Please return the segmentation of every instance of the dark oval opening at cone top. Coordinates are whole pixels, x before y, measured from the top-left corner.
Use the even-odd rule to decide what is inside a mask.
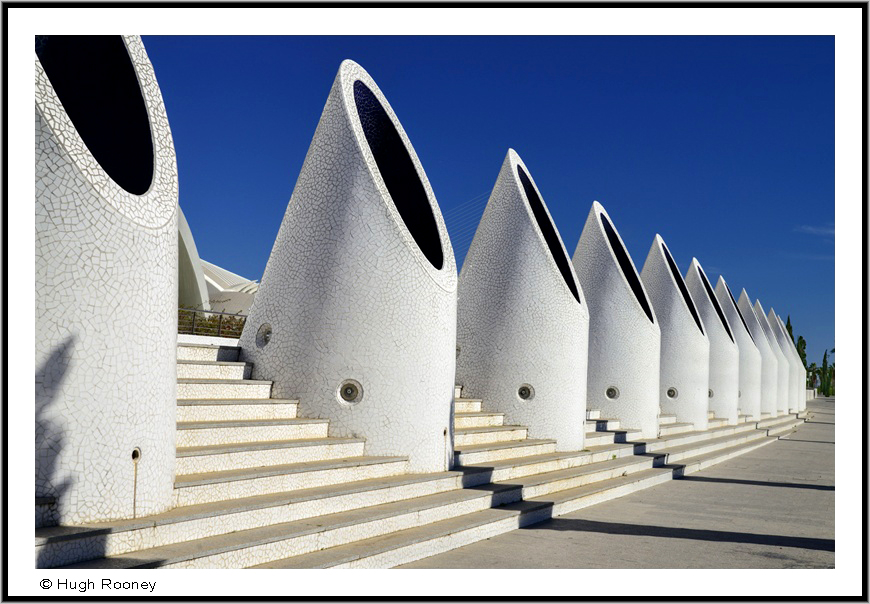
[[[665,244],[661,242],[661,248],[680,292],[684,299],[685,303],[702,334],[704,334],[704,330],[696,309],[687,289],[684,281],[676,265]]]
[[[701,267],[697,264],[697,270],[705,290],[719,318],[722,325],[732,342],[735,342],[727,321],[710,284],[706,276]]]
[[[435,268],[440,270],[443,265],[443,252],[435,218],[425,190],[409,153],[392,121],[378,99],[364,83],[356,80],[353,87],[355,105],[363,131],[380,173],[402,220],[423,254]]]
[[[528,201],[538,225],[543,235],[551,256],[575,299],[580,302],[579,294],[571,271],[570,264],[561,244],[558,234],[548,214],[544,205],[531,181],[521,166],[517,165],[517,171]]]
[[[36,52],[42,66],[66,112],[84,142],[96,160],[117,185],[133,194],[141,195],[148,191],[153,180],[154,158],[149,118],[136,74],[123,39],[119,36],[36,36]]]
[[[750,337],[754,344],[754,338],[745,320],[737,302],[734,297],[731,291],[729,286],[724,281],[726,289],[737,313],[741,320],[747,333]]]
[[[655,323],[651,309],[644,290],[634,267],[627,252],[621,242],[615,230],[608,219],[603,213],[598,213],[609,243],[609,244],[628,283],[637,300],[651,322]]]

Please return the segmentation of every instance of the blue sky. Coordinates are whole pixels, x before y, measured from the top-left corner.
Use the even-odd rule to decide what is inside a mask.
[[[267,37],[143,36],[165,100],[178,156],[180,201],[203,258],[255,280],[261,275],[324,103],[341,60],[351,58],[367,69],[385,94],[409,136],[433,186],[460,265],[508,147],[519,152],[540,189],[568,250],[572,254],[593,199],[604,204],[640,270],[656,232],[663,236],[683,273],[695,255],[714,283],[721,273],[738,296],[741,288],[791,321],[808,343],[808,360],[821,363],[822,352],[834,346],[834,40],[828,36],[714,37],[576,37],[572,36],[476,37]]]

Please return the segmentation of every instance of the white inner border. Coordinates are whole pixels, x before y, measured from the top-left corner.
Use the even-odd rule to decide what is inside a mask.
[[[17,293],[16,316],[9,323],[9,340],[15,353],[10,363],[8,449],[22,453],[9,468],[9,523],[8,594],[54,598],[62,592],[40,590],[39,581],[44,578],[137,580],[158,581],[153,595],[304,596],[411,595],[472,597],[502,595],[537,597],[615,595],[819,596],[860,595],[862,522],[861,515],[862,440],[864,424],[860,377],[864,369],[861,346],[863,327],[861,280],[844,277],[864,274],[862,253],[862,135],[861,8],[705,8],[413,9],[409,8],[171,9],[156,5],[146,8],[8,8],[8,26],[9,206],[8,250],[15,250],[16,261],[9,263],[9,283],[26,284]],[[34,294],[34,244],[34,213],[28,201],[34,192],[33,131],[33,35],[56,33],[70,34],[257,35],[395,35],[481,35],[835,35],[836,277],[836,316],[850,318],[836,326],[841,367],[837,392],[845,404],[837,432],[836,569],[781,572],[756,570],[601,570],[487,571],[482,581],[478,571],[395,571],[387,581],[383,571],[356,572],[352,581],[336,581],[317,571],[270,572],[242,575],[243,571],[156,572],[114,571],[54,571],[33,569],[33,424]],[[95,596],[135,595],[131,592],[95,592]]]

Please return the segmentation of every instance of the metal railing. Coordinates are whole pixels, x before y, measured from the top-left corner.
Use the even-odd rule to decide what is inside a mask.
[[[178,309],[178,334],[187,334],[233,338],[239,338],[248,315],[183,308]]]

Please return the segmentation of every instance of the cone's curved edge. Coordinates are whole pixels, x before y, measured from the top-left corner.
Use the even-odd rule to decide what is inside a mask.
[[[640,430],[644,438],[655,438],[658,434],[660,361],[660,331],[656,316],[632,261],[612,223],[601,204],[594,202],[588,216],[573,256],[572,261],[588,307],[589,319],[589,346],[587,384],[587,409],[601,409],[605,417],[618,418],[625,427]]]
[[[708,395],[710,346],[706,331],[679,271],[662,238],[656,234],[640,275],[645,288],[648,293],[661,329],[660,407],[663,413],[675,414],[679,422],[693,423],[696,430],[707,430],[709,399]]]
[[[709,343],[709,409],[714,411],[716,417],[725,418],[731,426],[738,423],[739,396],[739,350],[730,324],[705,273],[697,259],[693,258],[685,278],[685,282],[705,326]]]
[[[760,411],[775,417],[778,413],[777,409],[778,393],[778,360],[771,348],[771,344],[758,319],[745,288],[741,293],[737,304],[762,358],[761,383],[761,400]]]
[[[793,357],[791,353],[791,348],[788,342],[790,340],[784,329],[780,325],[775,312],[772,307],[765,318],[773,334],[788,369],[788,384],[787,388],[788,394],[787,410],[791,413],[797,413],[799,409],[799,391],[800,387],[799,380],[799,360]]]
[[[452,406],[455,370],[456,307],[457,274],[453,252],[438,205],[419,160],[391,107],[371,77],[357,64],[346,60],[339,68],[286,211],[240,341],[243,359],[254,362],[254,378],[273,380],[272,397],[299,398],[301,416],[329,418],[331,435],[366,437],[369,455],[409,455],[411,471],[441,471],[452,465]],[[429,212],[432,220],[406,225],[407,216]]]
[[[781,415],[787,413],[789,408],[790,378],[790,365],[777,340],[775,334],[768,321],[760,301],[758,299],[752,309],[755,311],[759,324],[767,337],[772,352],[777,360],[777,414]]]
[[[483,399],[484,410],[505,412],[505,423],[528,426],[530,438],[556,438],[558,450],[579,450],[583,448],[589,318],[582,291],[561,239],[528,169],[513,150],[509,149],[463,265],[459,280],[456,375],[466,397]]]
[[[140,37],[125,36],[109,43],[114,55],[86,53],[77,69],[105,71],[105,88],[74,85],[63,90],[67,104],[101,103],[117,81],[131,81],[140,88],[117,98],[134,104],[133,113],[143,104],[153,152],[117,158],[140,178],[124,184],[135,191],[148,186],[142,194],[131,193],[104,170],[83,140],[106,134],[90,130],[115,127],[101,122],[99,115],[78,122],[81,133],[67,114],[38,56],[35,61],[36,123],[36,328],[39,337],[36,342],[36,495],[56,499],[52,518],[37,518],[37,525],[101,521],[156,513],[171,507],[175,465],[175,440],[178,231],[177,220],[178,185],[174,147],[158,84]],[[76,66],[78,40],[85,49],[107,42],[86,37],[56,40],[40,36],[41,52],[53,72],[69,76],[70,65]],[[45,44],[54,45],[54,55],[45,52]],[[113,107],[122,116],[129,108]],[[64,58],[57,65],[50,56]],[[151,165],[135,166],[141,160]],[[140,453],[134,465],[134,450]]]
[[[179,205],[178,212],[178,247],[179,251],[178,274],[179,287],[178,296],[178,305],[182,308],[193,308],[205,310],[210,310],[208,291],[200,259],[192,233],[184,215]]]
[[[755,344],[750,331],[725,280],[720,276],[716,284],[715,293],[721,307],[732,328],[732,334],[737,345],[739,354],[738,389],[738,406],[741,413],[749,416],[751,421],[759,421],[761,417],[761,385],[762,363],[761,354]]]
[[[786,326],[781,317],[777,315],[776,318],[782,331],[786,336],[786,343],[791,355],[796,360],[797,373],[798,407],[797,407],[799,413],[805,410],[807,401],[806,390],[807,373],[802,360],[797,350],[795,343],[789,335]]]

